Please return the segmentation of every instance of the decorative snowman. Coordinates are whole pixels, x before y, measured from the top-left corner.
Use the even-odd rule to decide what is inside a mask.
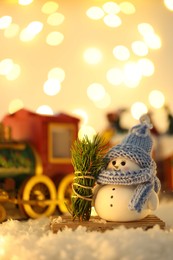
[[[150,130],[152,126],[146,114],[140,118],[140,124],[133,127],[127,136],[123,139],[122,143],[113,147],[107,154],[104,159],[106,162],[106,167],[99,174],[97,180],[97,184],[94,189],[93,194],[93,203],[95,210],[99,217],[108,221],[136,221],[144,218],[157,209],[159,202],[158,195],[160,188],[160,182],[156,175],[156,165],[151,156],[152,144],[152,140]]]

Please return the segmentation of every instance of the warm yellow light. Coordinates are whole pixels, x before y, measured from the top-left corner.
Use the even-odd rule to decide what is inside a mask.
[[[36,36],[32,34],[32,31],[31,33],[29,32],[25,29],[24,29],[20,32],[20,36],[19,37],[21,41],[25,42],[33,40],[33,38]]]
[[[42,7],[41,11],[46,14],[50,14],[56,12],[59,6],[58,3],[51,1],[47,1]]]
[[[118,45],[120,46],[116,46],[113,50],[113,54],[115,57],[116,58],[119,60],[124,61],[129,59],[130,55],[130,53],[127,47],[126,47],[122,45]]]
[[[104,97],[105,93],[105,88],[103,87],[104,86],[98,83],[92,83],[87,89],[87,94],[89,98],[93,101],[98,101],[102,99]]]
[[[171,11],[173,11],[173,0],[164,0],[164,3],[167,8]]]
[[[12,59],[8,58],[5,59],[0,62],[0,75],[8,75],[12,69],[14,64]]]
[[[158,90],[154,90],[150,92],[149,97],[149,101],[152,107],[157,108],[157,109],[163,107],[165,103],[165,98],[162,92]]]
[[[76,116],[79,117],[81,121],[81,124],[86,125],[88,122],[88,114],[86,113],[87,112],[80,108],[77,109],[75,109],[71,112]]]
[[[4,31],[4,37],[8,38],[12,38],[16,36],[18,33],[20,28],[18,24],[15,24],[13,23],[8,26],[10,27],[7,27]]]
[[[58,32],[52,32],[48,34],[46,40],[47,44],[52,46],[56,46],[60,44],[61,44],[64,39],[64,35],[62,33]]]
[[[33,35],[35,35],[42,31],[43,27],[43,23],[39,21],[34,21],[30,23],[29,23],[27,27],[27,30],[33,33]]]
[[[52,78],[57,79],[58,79],[60,83],[64,81],[65,77],[65,71],[63,69],[56,67],[54,68],[52,68],[48,73],[48,79]]]
[[[10,16],[4,16],[0,18],[0,29],[4,29],[8,27],[8,25],[9,27],[12,21],[12,17]]]
[[[136,63],[132,62],[128,62],[130,63],[126,63],[123,70],[123,80],[126,86],[127,86],[131,88],[137,87],[138,86],[142,76],[139,66]]]
[[[115,86],[116,86],[120,85],[123,81],[123,74],[122,70],[121,70],[118,68],[112,68],[108,70],[106,74],[106,77],[109,83]]]
[[[114,2],[110,1],[108,2],[106,2],[103,6],[103,10],[107,13],[112,13],[116,14],[120,12],[120,8],[118,4]]]
[[[148,23],[141,23],[137,25],[138,29],[138,30],[140,34],[145,36],[145,35],[149,34],[150,35],[154,33],[154,29],[153,29],[152,25],[151,25]]]
[[[19,65],[17,64],[13,64],[13,67],[12,68],[6,76],[7,79],[12,81],[13,80],[17,79],[20,75],[21,73],[21,69]]]
[[[148,48],[146,44],[144,42],[140,41],[134,41],[132,44],[132,49],[134,53],[135,54],[139,56],[146,56],[148,53]]]
[[[21,5],[25,5],[23,6],[31,4],[33,1],[34,0],[18,0],[18,3]]]
[[[96,135],[96,131],[95,130],[92,126],[86,125],[84,127],[83,125],[80,129],[78,133],[78,137],[81,141],[86,135],[89,139],[90,140],[92,140],[95,135]]]
[[[106,15],[103,19],[104,23],[109,27],[115,28],[116,27],[120,26],[122,23],[121,18],[118,16],[114,14],[110,14]]]
[[[20,108],[21,110],[24,106],[24,104],[22,100],[20,99],[15,99],[11,101],[8,108],[9,113],[12,114],[19,110]]]
[[[61,88],[61,86],[59,81],[60,80],[51,78],[47,80],[44,84],[44,93],[50,96],[54,96],[54,95],[58,94]]]
[[[122,12],[128,15],[133,14],[134,14],[136,10],[135,11],[135,6],[130,2],[123,2],[119,4],[121,11]]]
[[[19,77],[19,76],[21,72],[20,66],[19,65],[14,63],[12,59],[7,58],[7,59],[2,60],[0,63],[0,75],[4,75],[8,80],[14,80]]]
[[[111,98],[109,94],[107,93],[106,93],[103,98],[97,101],[94,101],[95,106],[101,109],[104,109],[109,107],[111,103]]]
[[[0,257],[4,258],[6,253],[5,239],[6,238],[0,237],[0,246],[1,244],[0,251]]]
[[[133,117],[134,118],[138,120],[139,120],[139,119],[142,115],[147,113],[148,111],[148,110],[145,104],[141,102],[135,102],[131,107],[131,113]]]
[[[87,48],[89,49],[85,50],[84,55],[84,59],[87,63],[92,64],[96,64],[100,62],[102,58],[102,54],[100,50],[97,48]]]
[[[46,115],[53,115],[54,114],[52,108],[50,106],[46,105],[42,105],[40,106],[36,109],[36,113]]]
[[[153,49],[157,49],[161,48],[161,40],[159,36],[155,34],[147,34],[146,36],[145,34],[144,40],[148,46],[149,48]]]
[[[155,68],[153,63],[150,59],[146,58],[142,58],[144,59],[139,59],[137,63],[143,76],[148,76],[146,77],[153,75],[154,73]]]
[[[43,28],[43,23],[42,23],[38,21],[34,21],[29,24],[28,25],[28,26],[21,31],[20,36],[20,40],[26,42],[26,41],[30,41],[33,40],[35,36],[39,33],[40,33]]]
[[[55,12],[57,13],[50,14],[47,19],[47,23],[52,26],[57,26],[63,23],[65,18],[63,14],[59,13]]]
[[[86,12],[86,14],[90,19],[97,20],[101,19],[104,15],[104,12],[101,8],[96,6],[93,6],[89,8]]]

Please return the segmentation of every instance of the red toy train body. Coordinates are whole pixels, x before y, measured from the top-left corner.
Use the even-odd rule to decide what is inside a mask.
[[[11,129],[11,136],[6,136],[5,138],[6,133],[3,134],[4,140],[1,136],[0,149],[0,153],[5,155],[11,163],[5,164],[8,166],[0,165],[0,180],[1,184],[0,195],[0,201],[1,205],[0,212],[0,220],[5,220],[5,211],[2,210],[3,203],[10,202],[17,204],[29,217],[36,218],[42,216],[49,216],[54,212],[57,205],[61,213],[66,211],[66,207],[64,203],[68,194],[73,177],[73,167],[71,163],[71,147],[78,134],[78,129],[79,119],[62,113],[53,116],[41,115],[34,113],[25,109],[22,109],[13,114],[6,115],[2,121],[4,128]],[[17,192],[8,193],[7,189],[2,190],[2,187],[6,187],[4,183],[10,183],[9,179],[19,183],[17,187]],[[30,165],[34,165],[34,170],[30,170],[33,168],[25,164],[27,159],[31,161]],[[16,163],[19,156],[20,160],[18,159],[18,166]],[[28,173],[26,167],[29,167]],[[13,189],[8,187],[9,191]],[[26,176],[22,178],[21,176]]]

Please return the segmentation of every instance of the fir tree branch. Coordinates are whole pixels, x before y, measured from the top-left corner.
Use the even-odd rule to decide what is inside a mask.
[[[95,184],[96,178],[104,164],[103,157],[107,148],[105,141],[102,137],[97,134],[91,142],[86,135],[82,140],[77,139],[72,147],[71,151],[72,155],[72,163],[75,171],[74,175],[75,175],[72,187],[73,190],[71,200],[72,204],[69,210],[74,220],[77,216],[80,220],[89,220],[91,213],[92,199],[93,193],[92,195],[92,190]]]

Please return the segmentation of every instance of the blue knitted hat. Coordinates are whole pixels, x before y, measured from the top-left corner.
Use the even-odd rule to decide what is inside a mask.
[[[149,117],[147,115],[143,115],[140,119],[140,124],[135,126],[130,130],[128,134],[119,145],[114,146],[107,154],[105,158],[106,159],[108,163],[114,158],[118,157],[122,157],[130,159],[136,162],[142,168],[146,168],[151,166],[152,160],[151,156],[152,144],[153,144],[150,132],[150,128],[151,130],[152,126],[150,123]]]

